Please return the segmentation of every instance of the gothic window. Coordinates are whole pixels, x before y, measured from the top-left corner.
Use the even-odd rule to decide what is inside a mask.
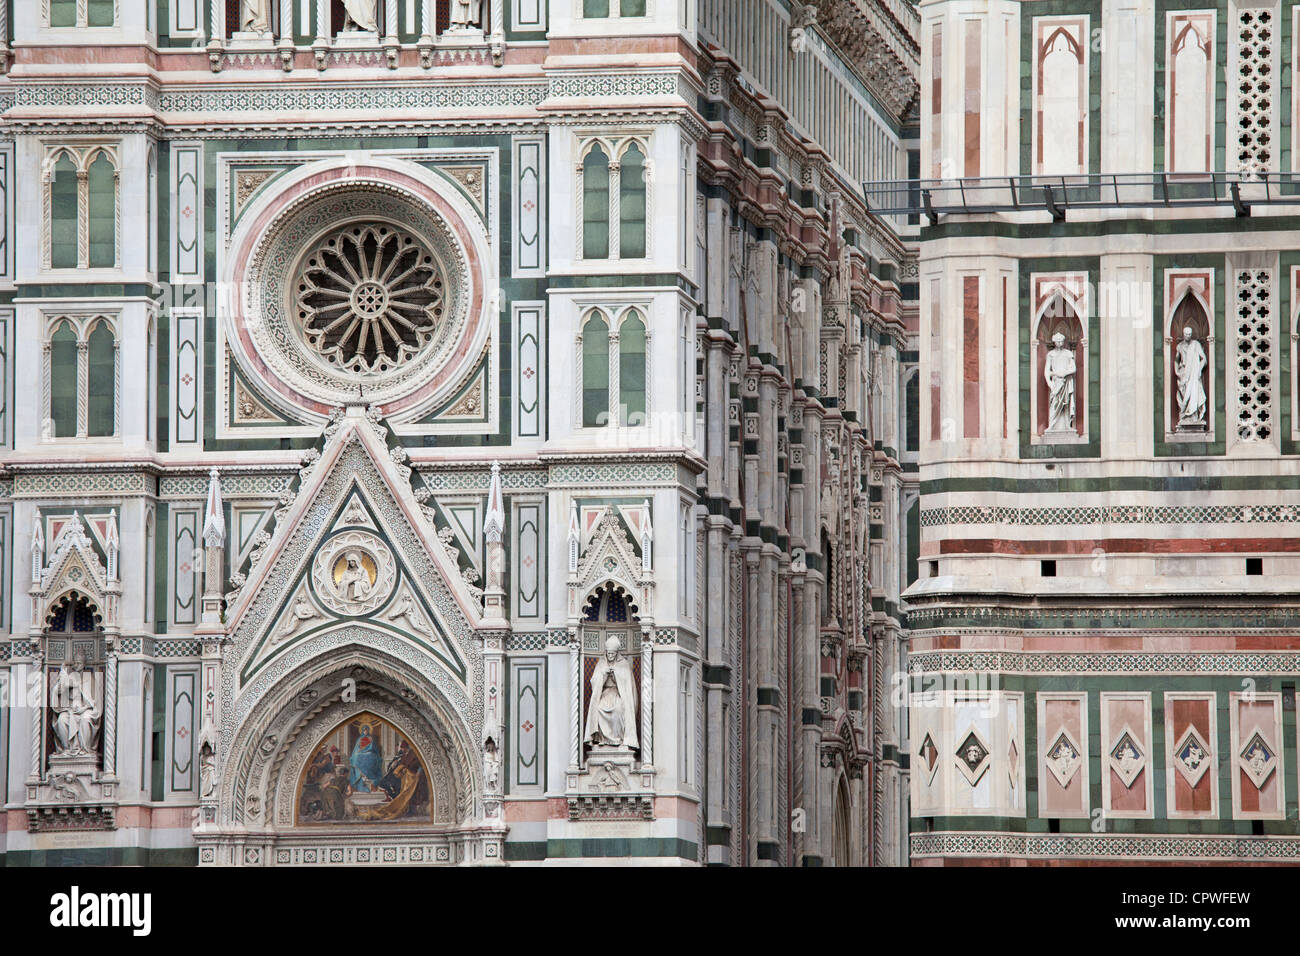
[[[1166,133],[1167,169],[1177,172],[1204,172],[1213,170],[1214,123],[1214,14],[1207,13],[1169,14],[1168,81],[1167,100],[1169,104]]]
[[[86,388],[88,399],[88,437],[112,436],[115,431],[115,399],[116,379],[115,364],[116,342],[112,331],[105,320],[96,323],[88,338],[88,371]]]
[[[610,256],[609,241],[610,222],[609,211],[610,189],[610,171],[608,157],[599,144],[595,144],[583,159],[582,172],[583,179],[582,190],[583,213],[582,258],[587,259],[602,259]]]
[[[642,138],[632,138],[611,144],[596,140],[585,141],[580,148],[581,161],[578,166],[581,232],[577,240],[578,256],[583,259],[641,259],[647,257],[649,227],[647,212],[650,203],[648,146]]]
[[[44,437],[53,438],[76,437],[78,417],[77,406],[78,381],[77,368],[78,344],[77,335],[70,321],[62,321],[56,326],[50,339],[52,383],[46,433]]]
[[[633,17],[642,17],[647,15],[647,0],[582,0],[582,14],[584,18]]]
[[[609,377],[610,347],[608,326],[599,312],[593,312],[583,327],[581,350],[582,400],[582,427],[602,426],[608,423],[610,398]]]
[[[1034,119],[1035,134],[1033,162],[1034,173],[1063,175],[1087,173],[1088,84],[1087,79],[1087,19],[1067,20],[1036,20],[1035,102]]]
[[[51,182],[51,264],[53,268],[76,268],[79,260],[78,245],[78,175],[77,166],[71,154],[65,152],[60,154],[54,165]]]
[[[114,23],[114,14],[117,0],[48,0],[48,26],[56,28],[95,27],[112,27]]]
[[[88,168],[88,214],[89,264],[90,268],[112,268],[116,263],[116,182],[117,172],[108,154],[100,149]]]
[[[117,435],[119,430],[119,407],[121,380],[119,346],[116,330],[110,319],[101,315],[55,317],[49,324],[44,349],[45,356],[43,374],[46,424],[43,430],[43,439],[109,437]]]
[[[45,236],[42,249],[43,266],[48,269],[112,269],[119,265],[119,171],[117,150],[110,146],[58,146],[47,149],[43,174]]]
[[[638,313],[634,311],[628,313],[619,328],[619,360],[620,364],[619,387],[620,403],[623,424],[634,426],[645,424],[646,410],[646,328]]]
[[[632,142],[622,154],[620,168],[620,257],[625,258],[644,258],[646,254],[647,225],[646,220],[646,201],[645,156],[637,144]]]

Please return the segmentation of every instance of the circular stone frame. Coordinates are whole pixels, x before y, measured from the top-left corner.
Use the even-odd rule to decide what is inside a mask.
[[[360,398],[379,407],[382,415],[398,423],[419,419],[453,396],[475,370],[492,331],[491,298],[486,292],[496,281],[489,239],[472,206],[434,173],[413,163],[381,157],[322,160],[286,175],[242,214],[224,259],[220,319],[237,365],[285,417],[322,424],[334,408]],[[304,256],[322,236],[347,223],[388,223],[419,238],[432,251],[444,279],[445,309],[432,341],[410,360],[379,374],[354,372],[330,366],[307,346],[298,327],[295,300],[297,270]]]

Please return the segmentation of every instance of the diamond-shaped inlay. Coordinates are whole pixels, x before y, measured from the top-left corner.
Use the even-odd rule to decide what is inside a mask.
[[[939,756],[939,751],[931,736],[927,733],[918,752],[928,775],[927,783],[932,781],[938,768]]]
[[[1080,751],[1072,736],[1065,728],[1061,728],[1046,754],[1045,761],[1048,770],[1062,788],[1067,787],[1081,765]]]
[[[1211,765],[1210,748],[1193,727],[1189,726],[1174,750],[1174,766],[1191,787],[1195,788]]]
[[[1245,772],[1257,789],[1261,789],[1276,767],[1277,759],[1273,748],[1260,731],[1256,730],[1240,753],[1241,768]]]
[[[1131,731],[1126,727],[1119,736],[1109,754],[1109,764],[1125,787],[1130,788],[1145,766],[1145,756],[1142,749],[1137,743]]]
[[[1018,780],[1019,760],[1020,756],[1017,744],[1013,739],[1008,748],[1008,778],[1010,786],[1013,790],[1018,786]]]
[[[976,785],[988,766],[990,753],[989,749],[977,731],[972,727],[956,750],[957,765],[972,787]]]

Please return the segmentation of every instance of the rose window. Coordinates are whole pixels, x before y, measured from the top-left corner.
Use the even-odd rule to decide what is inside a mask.
[[[332,366],[353,372],[380,373],[396,368],[421,352],[433,338],[444,313],[444,281],[437,261],[425,246],[406,231],[387,225],[350,225],[327,234],[303,260],[298,278],[296,303],[306,343]]]

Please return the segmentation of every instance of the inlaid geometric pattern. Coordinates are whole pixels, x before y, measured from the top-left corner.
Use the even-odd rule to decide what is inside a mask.
[[[1273,379],[1271,362],[1273,327],[1270,298],[1273,276],[1272,269],[1238,270],[1235,280],[1237,292],[1235,389],[1237,402],[1236,432],[1242,441],[1267,441],[1273,434],[1271,402]]]
[[[1273,169],[1274,150],[1271,141],[1272,111],[1276,96],[1272,71],[1272,52],[1275,43],[1273,13],[1267,9],[1240,9],[1238,13],[1236,28],[1238,44],[1237,109],[1235,138],[1237,167],[1240,173],[1256,177]]]

